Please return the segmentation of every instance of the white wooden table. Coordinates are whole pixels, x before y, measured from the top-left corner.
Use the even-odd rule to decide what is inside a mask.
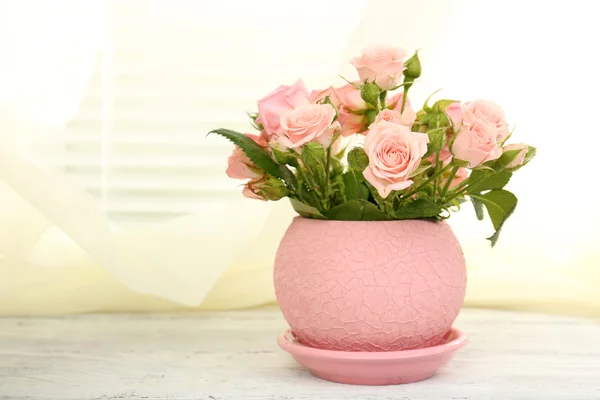
[[[464,309],[456,324],[470,335],[470,342],[438,375],[426,381],[403,386],[365,387],[336,384],[314,378],[277,347],[275,338],[287,325],[276,308],[258,310],[216,313],[192,313],[149,315],[87,315],[50,318],[0,318],[0,399],[204,399],[209,400],[250,399],[397,400],[403,399],[542,400],[565,400],[600,399],[600,324],[596,321],[572,318],[500,311]]]

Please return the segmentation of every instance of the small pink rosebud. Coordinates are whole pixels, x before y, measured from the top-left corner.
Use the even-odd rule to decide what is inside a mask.
[[[260,178],[249,181],[245,186],[243,191],[243,195],[249,198],[264,200],[269,200],[276,201],[284,197],[288,194],[287,188],[282,181],[272,176],[265,175]]]
[[[529,146],[523,143],[518,143],[516,144],[510,144],[503,147],[503,153],[510,151],[521,150],[518,154],[509,164],[504,167],[508,169],[516,168],[524,164],[526,155],[528,154]]]

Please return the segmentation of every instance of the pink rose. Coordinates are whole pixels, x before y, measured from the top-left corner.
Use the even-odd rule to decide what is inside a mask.
[[[524,161],[529,149],[529,146],[523,143],[518,143],[516,144],[511,144],[504,146],[503,151],[504,152],[516,150],[520,150],[517,156],[511,163],[506,166],[506,168],[515,168],[523,165]]]
[[[464,124],[476,125],[482,123],[491,125],[496,129],[498,142],[502,142],[508,138],[509,132],[509,128],[503,111],[497,103],[490,101],[478,99],[461,105],[458,103],[451,104],[446,110],[446,112],[452,120],[457,131]]]
[[[396,86],[400,83],[402,72],[404,69],[404,61],[407,56],[407,52],[403,48],[388,46],[369,46],[362,50],[361,56],[352,58],[351,62],[356,68],[361,81],[375,82],[382,90],[388,90]]]
[[[385,121],[396,123],[400,124],[400,120],[402,116],[400,112],[393,110],[387,109],[383,109],[385,110],[380,111],[378,115],[377,115],[374,123]]]
[[[309,142],[314,141],[321,143],[325,147],[329,147],[331,142],[334,131],[339,128],[339,123],[332,123],[335,116],[335,112],[334,108],[327,104],[311,104],[298,107],[282,116],[280,121],[282,133],[277,140],[283,146],[289,148],[298,148]]]
[[[463,111],[462,106],[460,102],[454,102],[449,105],[445,110],[445,112],[450,119],[454,127],[454,132],[458,131],[462,125],[463,115]],[[450,131],[447,131],[446,144],[440,152],[439,159],[441,161],[445,161],[449,160],[452,156],[448,146],[452,139],[453,135]],[[435,155],[432,155],[432,163],[435,162]]]
[[[388,109],[397,113],[396,117],[395,122],[406,126],[411,127],[416,119],[416,112],[412,108],[410,102],[408,98],[406,100],[406,105],[403,112],[402,107],[403,93],[398,93],[388,100]],[[385,112],[383,118],[388,118],[392,115],[386,110],[382,110],[382,112]]]
[[[359,115],[352,113],[358,111],[363,111],[367,109],[367,105],[362,98],[360,91],[350,84],[335,89],[336,96],[340,103],[338,120],[341,125],[341,132],[344,137],[364,131],[366,127],[366,121],[364,115]]]
[[[259,178],[263,175],[263,171],[257,167],[252,162],[242,150],[242,149],[236,146],[228,159],[228,166],[225,173],[231,178],[238,179],[254,179]],[[264,144],[261,137],[250,134],[245,134],[263,147],[266,147],[266,141]]]
[[[450,151],[447,144],[445,146],[440,152],[439,160],[441,161],[445,161],[450,159],[452,157],[452,153]]]
[[[270,148],[269,147],[268,142],[269,137],[265,130],[261,131],[258,137],[258,139],[255,139],[256,142],[262,147],[266,149]],[[254,139],[254,135],[246,134],[249,136],[253,138]]]
[[[452,122],[456,131],[458,131],[462,123],[464,115],[462,106],[460,102],[454,102],[449,105],[445,110],[445,112]]]
[[[309,92],[303,81],[299,79],[294,85],[290,86],[282,85],[269,94],[265,97],[258,101],[258,108],[259,116],[256,121],[258,124],[262,124],[269,138],[280,133],[280,120],[282,115],[298,106],[302,105],[309,104]]]
[[[411,132],[410,128],[405,126],[386,121],[382,121],[371,125],[365,139],[364,149],[369,159],[369,164],[363,173],[365,179],[375,187],[382,198],[386,198],[392,190],[402,190],[410,186],[414,182],[408,178],[419,165],[423,156],[427,151],[428,135],[417,132]]]
[[[401,111],[403,102],[403,92],[399,92],[388,98],[387,97],[386,102],[387,108],[399,111]],[[407,97],[406,101],[406,105],[405,109],[411,106],[411,104],[409,98]]]
[[[440,150],[439,161],[441,162],[448,161],[452,158],[452,154],[449,149],[447,143],[441,151]],[[436,157],[435,153],[426,158],[429,161],[434,165],[436,161]],[[448,137],[447,141],[452,140],[450,139],[452,138]]]
[[[383,109],[385,110],[380,111],[378,115],[376,116],[375,123],[383,121],[386,121],[398,124],[405,125],[402,120],[402,114],[398,111],[387,109]]]
[[[339,99],[341,106],[349,110],[354,110],[354,111],[367,109],[367,105],[364,101],[361,96],[361,91],[350,84],[348,84],[338,88],[334,89],[336,96]]]
[[[331,102],[335,107],[339,108],[341,103],[337,96],[336,90],[331,86],[321,91],[317,90],[313,90],[310,95],[310,103],[317,103],[325,99],[328,95]]]
[[[343,108],[340,108],[338,120],[341,126],[341,132],[342,136],[346,137],[353,134],[360,133],[364,131],[366,127],[366,121],[364,115],[357,115],[350,112]]]
[[[499,105],[495,102],[478,99],[474,101],[467,103],[464,111],[465,115],[465,120],[471,123],[475,120],[482,120],[495,126],[498,132],[498,141],[502,142],[508,138],[509,132],[509,128],[505,118],[505,114]]]
[[[496,159],[502,155],[502,149],[498,144],[498,133],[495,125],[490,124],[479,121],[476,125],[464,124],[458,133],[452,145],[451,152],[456,159],[467,161],[469,168],[474,168],[488,161]]]

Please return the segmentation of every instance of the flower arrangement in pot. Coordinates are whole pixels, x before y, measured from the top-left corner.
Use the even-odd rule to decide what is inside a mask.
[[[243,194],[251,198],[277,201],[287,196],[298,214],[283,237],[276,256],[274,279],[277,300],[296,340],[309,348],[347,352],[401,352],[438,346],[448,334],[464,300],[466,281],[465,261],[459,243],[445,220],[466,201],[471,202],[480,221],[487,212],[495,231],[488,239],[495,246],[503,225],[515,209],[518,198],[504,188],[514,173],[534,157],[536,148],[521,143],[509,144],[512,133],[501,109],[496,103],[484,100],[462,101],[442,99],[431,105],[428,98],[421,110],[415,111],[407,95],[421,73],[421,64],[416,52],[410,58],[404,49],[390,46],[370,46],[351,61],[358,73],[358,79],[342,86],[309,92],[301,80],[290,86],[281,86],[258,102],[258,113],[250,115],[259,134],[245,134],[226,129],[213,130],[236,144],[226,173],[232,178],[245,179]],[[347,148],[346,143],[351,136],[362,136],[365,144]]]

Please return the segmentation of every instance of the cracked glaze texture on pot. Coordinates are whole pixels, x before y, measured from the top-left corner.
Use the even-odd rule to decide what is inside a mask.
[[[426,347],[436,345],[450,329],[463,303],[466,286],[466,272],[464,256],[456,237],[447,223],[415,220],[397,221],[338,221],[314,220],[296,217],[282,239],[275,261],[274,282],[277,299],[282,311],[294,334],[301,343],[316,348],[347,351],[393,351]]]

